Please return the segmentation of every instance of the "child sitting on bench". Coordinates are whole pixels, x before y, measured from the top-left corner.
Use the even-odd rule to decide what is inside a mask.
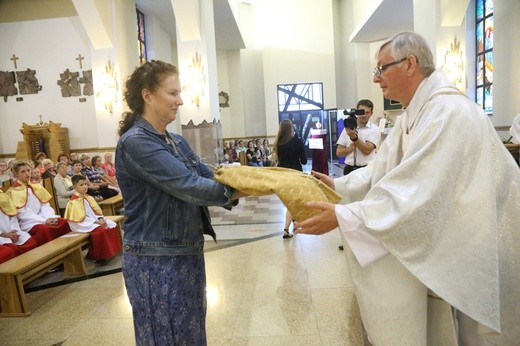
[[[16,216],[18,212],[11,199],[11,198],[0,189],[0,264],[14,257],[30,250],[38,246],[37,242],[26,232],[21,231]]]
[[[110,259],[121,251],[120,232],[119,228],[116,223],[103,217],[101,209],[93,197],[87,194],[88,184],[87,178],[82,175],[73,175],[72,181],[75,192],[71,197],[67,204],[65,212],[65,217],[68,221],[71,229],[76,232],[90,232],[91,236],[90,244],[87,258],[96,261],[101,261]]]

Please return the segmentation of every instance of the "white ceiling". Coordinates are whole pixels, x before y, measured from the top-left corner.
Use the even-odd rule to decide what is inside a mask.
[[[245,48],[244,42],[234,16],[227,0],[213,0],[215,28],[216,49],[228,50]],[[136,6],[142,13],[154,15],[160,23],[161,27],[172,37],[172,41],[176,42],[176,29],[175,18],[171,2],[171,0],[135,0]]]
[[[353,32],[350,36],[350,41],[356,43],[361,43],[372,42],[382,40],[387,38],[398,32],[409,31],[413,31],[413,0],[382,0],[370,16],[363,21]]]

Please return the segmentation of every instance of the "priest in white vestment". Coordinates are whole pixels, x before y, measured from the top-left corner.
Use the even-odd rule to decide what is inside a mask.
[[[498,136],[488,117],[481,108],[463,94],[440,72],[435,70],[432,54],[424,39],[415,33],[400,33],[381,46],[373,80],[381,86],[385,98],[401,101],[405,109],[371,164],[335,180],[321,174],[314,174],[344,197],[339,204],[312,202],[309,206],[322,209],[322,213],[295,225],[297,233],[323,234],[339,226],[346,245],[348,261],[364,325],[373,345],[518,345],[520,337],[520,170]]]

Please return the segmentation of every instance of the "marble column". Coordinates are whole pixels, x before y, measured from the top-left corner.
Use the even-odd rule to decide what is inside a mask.
[[[216,55],[215,32],[213,6],[213,0],[172,0],[173,9],[175,14],[177,29],[177,42],[178,62],[183,93],[184,106],[180,110],[178,119],[182,125],[182,134],[190,143],[195,152],[209,164],[218,164],[223,155],[221,151],[222,133],[220,119],[218,92],[217,59]]]

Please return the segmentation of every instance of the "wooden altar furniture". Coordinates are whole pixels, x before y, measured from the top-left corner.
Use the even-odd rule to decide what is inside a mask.
[[[34,160],[37,153],[43,151],[52,162],[56,162],[59,154],[62,153],[69,155],[70,151],[68,128],[61,127],[61,123],[55,123],[49,120],[49,123],[41,122],[35,125],[29,125],[24,122],[20,130],[23,135],[23,141],[17,143],[16,159],[21,160]]]

